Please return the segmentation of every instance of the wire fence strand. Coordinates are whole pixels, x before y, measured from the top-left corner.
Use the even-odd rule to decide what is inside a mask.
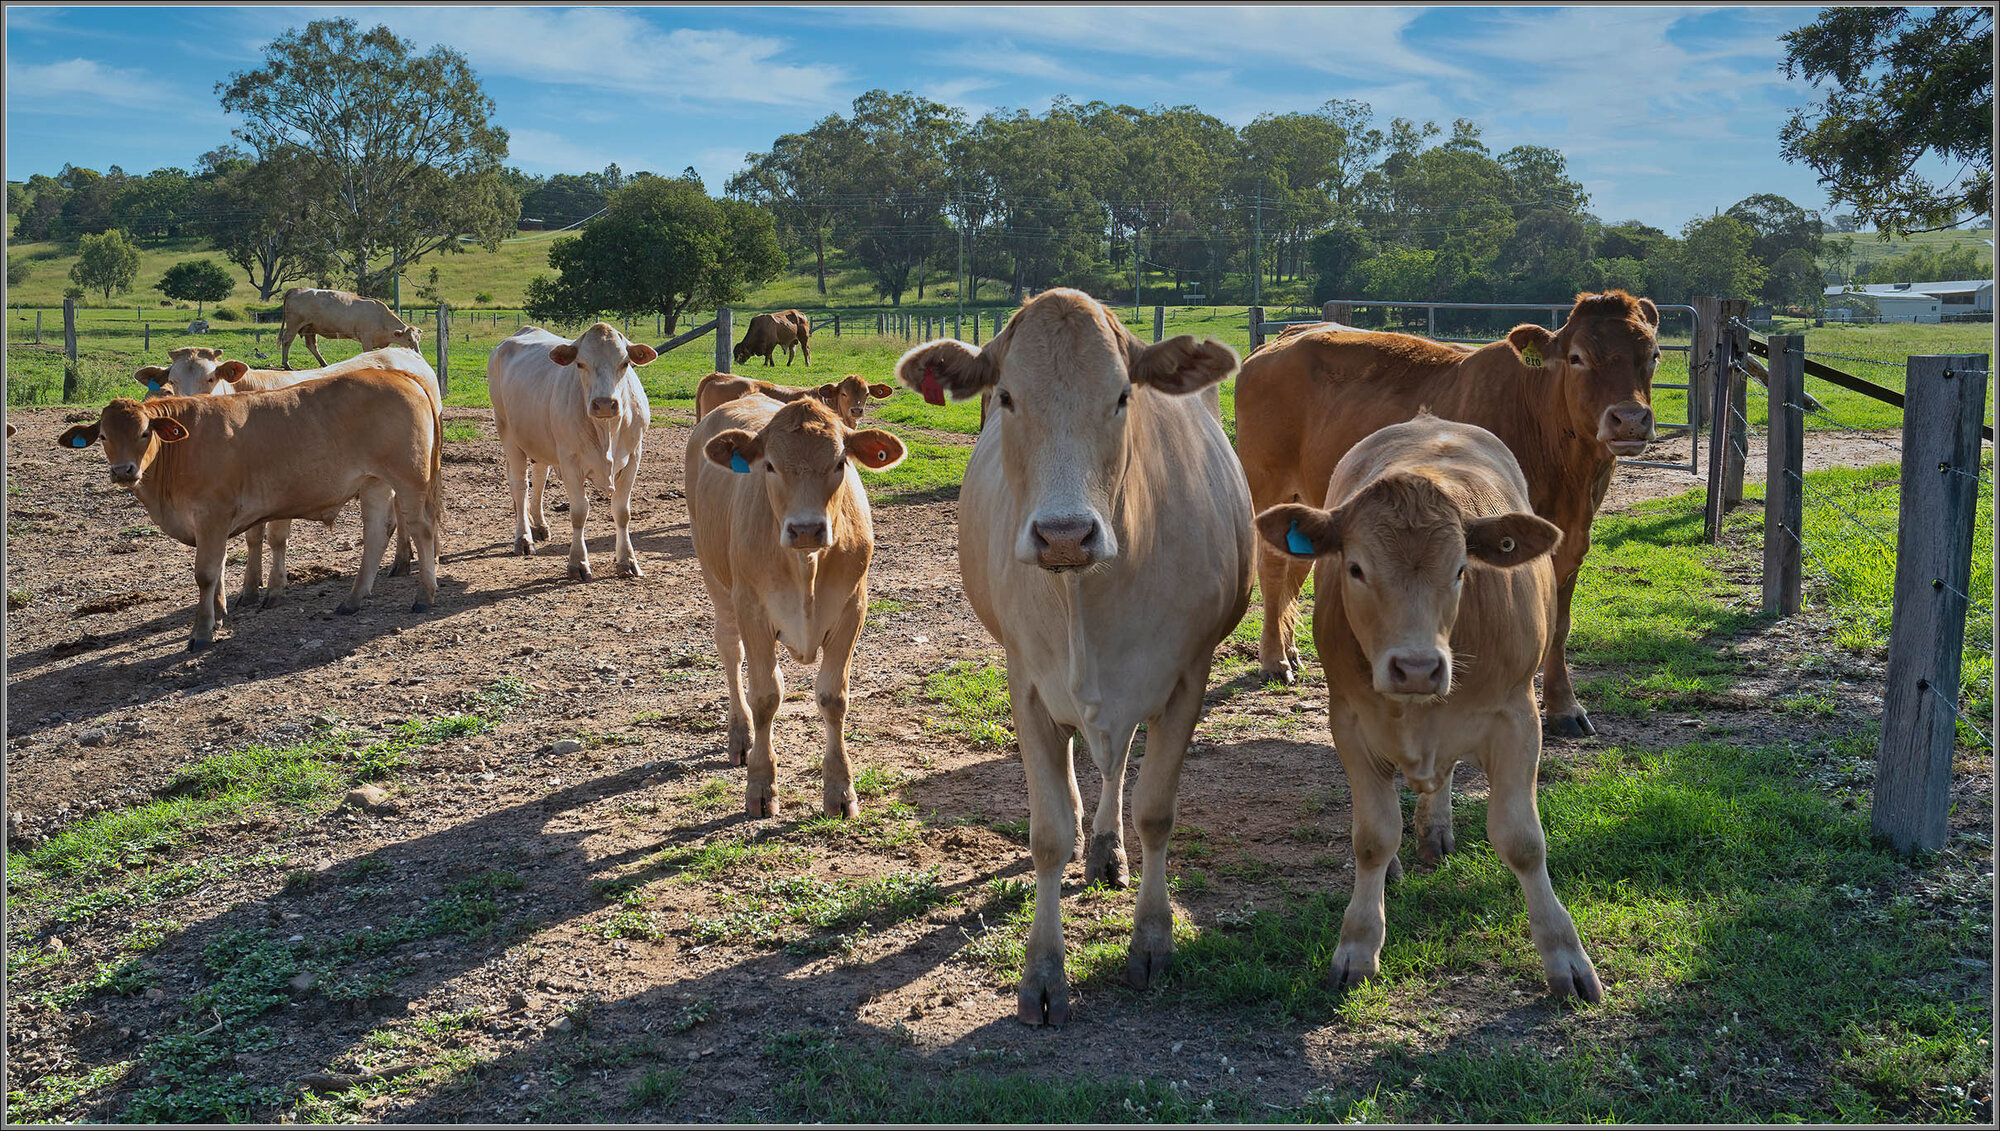
[[[1893,557],[1896,553],[1895,547],[1855,514],[1828,496],[1820,492],[1788,468],[1784,473],[1799,483],[1803,491],[1843,515],[1858,528]]]
[[[1985,732],[1969,719],[1959,707],[1955,699],[1946,695],[1933,683],[1926,683],[1926,687],[1948,707],[1957,720],[1978,735],[1980,745],[1991,748],[1992,744]]]

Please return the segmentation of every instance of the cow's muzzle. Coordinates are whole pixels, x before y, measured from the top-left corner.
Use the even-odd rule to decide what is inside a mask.
[[[1375,666],[1374,681],[1376,690],[1385,695],[1406,700],[1421,700],[1441,697],[1448,694],[1451,674],[1449,657],[1441,650],[1434,648],[1407,648],[1388,652]]]
[[[786,548],[804,552],[810,552],[826,548],[830,537],[828,521],[822,519],[786,520],[781,538],[781,544]]]
[[[597,397],[590,402],[589,413],[593,418],[606,419],[617,417],[619,413],[619,403],[616,398],[606,397]]]
[[[1642,453],[1647,445],[1657,438],[1655,415],[1649,406],[1631,400],[1608,407],[1602,415],[1597,438],[1616,456],[1634,456]]]
[[[135,486],[140,481],[140,472],[136,463],[122,463],[109,466],[109,472],[110,478],[115,485],[123,487]]]
[[[1073,516],[1031,522],[1030,531],[1035,550],[1036,564],[1047,571],[1087,567],[1095,562],[1102,548],[1102,528],[1093,516]]]

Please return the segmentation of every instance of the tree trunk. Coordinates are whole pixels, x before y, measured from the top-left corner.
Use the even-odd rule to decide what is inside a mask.
[[[823,225],[815,224],[815,239],[816,273],[818,292],[821,296],[825,296],[827,292],[825,263],[824,230]]]

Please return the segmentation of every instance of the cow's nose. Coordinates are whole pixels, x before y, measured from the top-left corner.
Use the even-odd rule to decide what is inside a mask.
[[[786,543],[790,548],[806,550],[823,548],[827,544],[828,524],[823,520],[787,520],[785,527]]]
[[[615,398],[605,397],[598,397],[591,401],[589,410],[591,416],[599,418],[608,418],[618,415],[618,402]]]
[[[111,464],[109,470],[111,479],[116,483],[127,484],[134,482],[138,477],[138,468],[136,463],[132,462]]]
[[[1446,671],[1443,656],[1435,650],[1413,651],[1390,653],[1385,666],[1388,684],[1387,691],[1398,694],[1425,695],[1439,694],[1442,690]]]
[[[1613,406],[1609,411],[1611,428],[1614,439],[1651,439],[1654,426],[1654,415],[1650,407],[1635,403],[1628,403]]]
[[[1038,565],[1046,569],[1074,568],[1089,565],[1093,561],[1099,538],[1099,527],[1094,517],[1080,516],[1034,521],[1031,526],[1035,541]]]

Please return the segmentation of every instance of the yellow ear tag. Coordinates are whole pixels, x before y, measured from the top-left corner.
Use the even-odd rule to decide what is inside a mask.
[[[1544,366],[1544,360],[1537,348],[1531,346],[1521,349],[1521,356],[1524,363],[1529,366],[1539,368]]]

